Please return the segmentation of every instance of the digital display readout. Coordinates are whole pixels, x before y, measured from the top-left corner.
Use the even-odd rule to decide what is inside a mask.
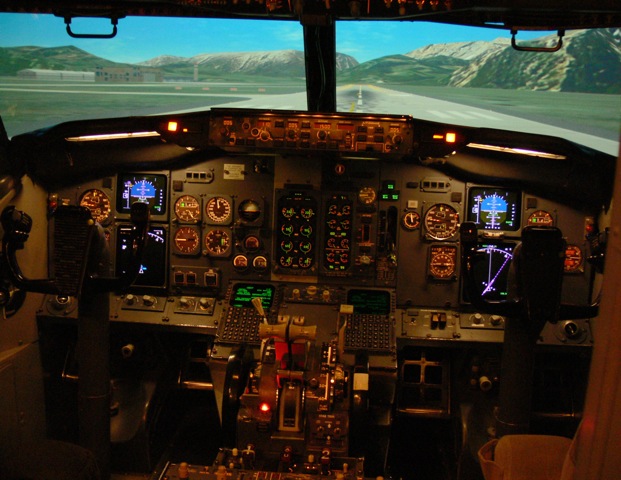
[[[166,215],[167,189],[167,176],[162,174],[124,174],[118,176],[116,202],[116,209],[118,213],[130,213],[132,204],[136,202],[141,202],[149,204],[151,215]]]
[[[275,287],[272,285],[268,285],[248,283],[244,283],[235,285],[231,297],[230,306],[241,308],[252,308],[252,298],[261,298],[263,308],[267,310],[271,308],[275,292]]]
[[[474,222],[478,227],[486,230],[505,231],[517,231],[520,227],[521,197],[521,193],[517,191],[513,190],[489,187],[474,187],[469,189],[468,194],[468,202],[467,221]]]
[[[358,314],[377,315],[389,315],[391,311],[391,297],[390,292],[382,290],[353,289],[348,291],[347,298],[347,303],[354,307],[354,313]]]

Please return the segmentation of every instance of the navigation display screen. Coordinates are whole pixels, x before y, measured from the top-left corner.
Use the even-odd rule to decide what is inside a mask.
[[[488,301],[498,301],[507,300],[509,292],[509,271],[513,257],[514,243],[506,242],[500,242],[496,243],[489,243],[479,244],[477,251],[485,255],[485,261],[481,261],[475,264],[474,274],[483,298]]]
[[[468,192],[468,198],[467,221],[474,222],[478,228],[487,230],[506,231],[516,231],[520,228],[521,194],[519,191],[507,189],[490,187],[471,187]]]
[[[241,308],[253,308],[251,301],[256,297],[261,298],[263,307],[266,311],[271,308],[275,292],[275,287],[271,285],[254,284],[250,283],[235,284],[231,297],[230,306]]]
[[[139,286],[158,287],[165,287],[167,270],[166,253],[167,232],[163,227],[150,226],[148,233],[147,243],[144,248],[139,274],[133,285]],[[124,225],[119,227],[117,232],[116,269],[117,275],[124,274],[129,263],[132,248],[131,241],[131,236],[132,226]]]
[[[118,213],[124,213],[129,214],[131,210],[131,205],[136,202],[148,203],[150,207],[150,214],[156,216],[166,215],[167,187],[167,176],[162,174],[122,174],[118,176],[116,202],[116,209]]]
[[[391,297],[390,292],[381,290],[351,289],[347,295],[347,303],[354,306],[354,313],[359,314],[384,315],[389,315],[391,311]]]

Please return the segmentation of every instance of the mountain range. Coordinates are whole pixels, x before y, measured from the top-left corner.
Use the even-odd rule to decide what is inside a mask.
[[[547,54],[515,51],[507,38],[489,41],[457,42],[431,45],[400,55],[391,55],[360,63],[353,57],[337,53],[337,75],[339,83],[373,83],[417,85],[542,90],[621,94],[621,28],[567,32],[563,40],[563,47],[559,52]],[[200,81],[254,81],[258,79],[297,80],[304,78],[304,53],[296,50],[203,54],[191,57],[159,56],[136,65],[146,68],[158,68],[167,80],[192,80],[196,64]],[[19,70],[27,68],[91,71],[96,67],[126,66],[90,54],[74,46],[50,48],[28,47],[0,48],[0,75],[16,75]],[[556,34],[527,42],[532,46],[548,46],[557,42]]]

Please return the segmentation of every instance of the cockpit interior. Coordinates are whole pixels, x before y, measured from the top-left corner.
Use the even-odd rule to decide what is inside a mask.
[[[618,315],[621,214],[612,208],[621,183],[617,165],[621,119],[621,5],[613,1],[372,0],[264,0],[74,1],[0,0],[0,234],[0,478],[41,480],[284,480],[392,478],[396,480],[613,479],[621,472],[620,360]],[[220,34],[216,22],[242,21],[222,30],[255,43],[190,58],[128,60],[155,35],[168,47],[177,36],[197,52],[208,52]],[[453,47],[432,54],[421,47],[405,55],[422,22]],[[278,65],[268,51],[270,28],[295,28],[300,50],[289,50],[283,34]],[[469,41],[441,33],[450,28],[480,29],[500,41]],[[132,30],[133,21],[176,21],[171,29]],[[345,65],[368,44],[385,56]],[[102,53],[118,34],[123,42],[116,56]],[[83,30],[84,19],[103,24],[103,30]],[[233,65],[233,52],[254,52]]]

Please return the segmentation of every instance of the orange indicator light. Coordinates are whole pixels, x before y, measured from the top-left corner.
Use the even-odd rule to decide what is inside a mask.
[[[449,143],[455,143],[456,141],[456,134],[452,132],[448,132],[446,135],[446,142]]]
[[[168,131],[172,132],[176,132],[178,128],[178,123],[174,121],[169,121],[168,124]]]
[[[261,403],[259,408],[262,412],[266,413],[270,411],[270,408],[269,404],[264,402],[265,403]]]
[[[438,134],[434,134],[433,137],[434,140],[440,140],[444,139],[444,135]]]

